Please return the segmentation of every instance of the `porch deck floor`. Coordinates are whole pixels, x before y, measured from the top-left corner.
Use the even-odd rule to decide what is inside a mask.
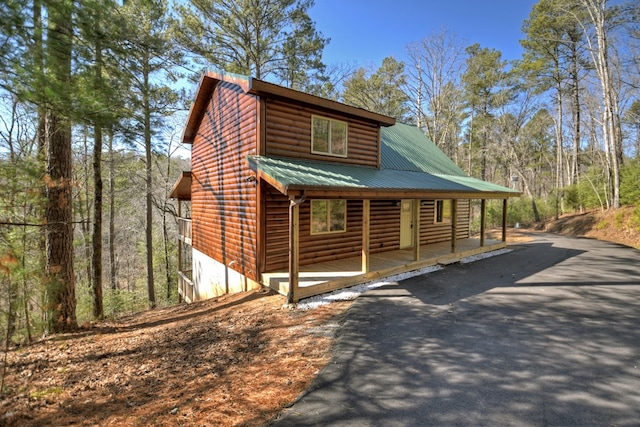
[[[294,299],[297,300],[376,279],[441,263],[446,264],[458,261],[462,258],[507,247],[506,243],[499,240],[493,240],[485,239],[485,245],[481,247],[479,238],[458,239],[456,253],[451,253],[451,241],[424,245],[420,249],[420,260],[415,262],[413,248],[370,254],[370,273],[362,273],[360,256],[300,266],[298,290]],[[282,294],[286,295],[289,288],[289,282],[288,271],[269,272],[262,275],[263,283]]]

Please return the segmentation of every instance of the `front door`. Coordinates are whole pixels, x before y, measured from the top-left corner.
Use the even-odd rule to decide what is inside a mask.
[[[400,248],[407,248],[413,246],[413,236],[414,234],[412,229],[413,227],[413,200],[401,200],[401,215],[400,238]]]

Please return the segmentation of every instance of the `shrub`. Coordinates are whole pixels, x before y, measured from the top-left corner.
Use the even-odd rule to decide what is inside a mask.
[[[532,202],[530,198],[524,196],[516,199],[509,199],[507,206],[507,226],[515,226],[516,224],[525,225],[534,223],[535,219]],[[487,202],[486,213],[486,226],[488,229],[501,227],[502,223],[502,200],[491,200]],[[549,198],[545,199],[541,198],[535,198],[534,200],[541,221],[552,217],[555,211],[554,204],[554,199]],[[480,228],[479,201],[474,207],[474,215],[472,216],[471,227],[472,232],[478,232]]]
[[[640,159],[634,159],[636,160],[629,161],[621,168],[620,198],[621,204],[626,205],[640,205]]]
[[[578,185],[571,185],[563,189],[565,207],[576,211],[580,210],[583,205],[581,202],[581,190]]]
[[[632,225],[636,227],[639,232],[640,230],[640,204],[638,204],[634,209],[632,212],[632,216],[630,222]]]

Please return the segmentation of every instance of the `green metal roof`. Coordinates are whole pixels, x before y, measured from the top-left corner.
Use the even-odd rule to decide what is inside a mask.
[[[464,176],[443,175],[412,171],[406,171],[390,169],[379,169],[316,161],[260,156],[248,156],[247,159],[252,169],[266,175],[276,182],[284,193],[291,190],[310,189],[355,190],[393,192],[399,191],[421,193],[425,195],[432,192],[435,197],[439,193],[460,193],[461,197],[475,195],[480,196],[484,193],[499,194],[506,196],[515,196],[517,192],[501,186]]]
[[[247,156],[251,169],[265,175],[285,193],[289,191],[309,189],[378,191],[392,193],[397,191],[410,192],[423,196],[430,194],[435,196],[439,193],[460,193],[461,197],[489,195],[493,197],[507,197],[516,196],[520,193],[505,187],[469,177],[416,127],[402,124],[397,124],[393,126],[381,128],[381,169],[325,161],[316,161],[281,157]]]
[[[403,124],[397,124],[393,126],[381,128],[381,168],[386,169],[420,172],[443,175],[466,176],[464,172],[445,154],[417,127]]]

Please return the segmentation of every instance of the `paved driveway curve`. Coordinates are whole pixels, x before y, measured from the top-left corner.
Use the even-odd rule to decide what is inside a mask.
[[[340,330],[333,358],[303,397],[274,422],[274,426],[502,426],[623,426],[640,425],[640,251],[619,245],[587,239],[536,234],[533,242],[519,245],[510,253],[468,264],[453,265],[435,273],[410,279],[365,293],[351,307]]]

